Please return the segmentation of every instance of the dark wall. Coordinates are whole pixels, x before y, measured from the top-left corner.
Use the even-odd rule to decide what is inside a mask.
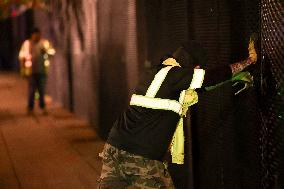
[[[234,161],[231,146],[235,143],[231,141],[226,140],[232,137],[233,134],[231,129],[232,127],[232,96],[230,84],[215,90],[205,93],[199,95],[199,102],[197,106],[192,108],[192,122],[193,152],[194,174],[194,188],[224,188],[225,183],[231,175],[228,165],[233,166]],[[192,1],[190,7],[193,11],[191,20],[193,25],[191,25],[194,38],[202,43],[208,51],[208,67],[214,67],[220,65],[227,65],[231,62],[230,58],[231,54],[230,42],[231,34],[230,21],[231,19],[229,3],[225,1],[212,1],[210,0],[205,3],[198,1]],[[228,141],[226,145],[224,141]]]
[[[29,34],[33,26],[33,11],[30,9],[16,17],[10,17],[4,20],[0,20],[0,70],[10,70],[8,71],[14,70],[14,71],[19,69],[18,60],[18,53],[22,42],[29,37]]]
[[[214,91],[205,93],[199,95],[199,102],[193,113],[193,160],[195,167],[194,171],[195,175],[195,188],[259,188],[260,184],[260,160],[259,143],[258,139],[260,135],[259,130],[259,117],[257,107],[256,94],[255,89],[248,90],[239,95],[235,96],[234,93],[236,89],[229,83]],[[241,60],[248,56],[247,48],[249,35],[254,32],[259,32],[258,25],[260,17],[259,12],[258,1],[249,2],[245,1],[208,1],[205,3],[198,1],[192,1],[193,13],[193,30],[195,38],[203,42],[209,52],[209,66],[227,65]],[[253,3],[255,9],[249,9]]]
[[[8,20],[0,20],[0,69],[3,70],[11,69],[12,67],[12,65],[10,63],[11,57],[12,57],[10,52],[12,48],[11,45],[12,38],[11,33],[12,26],[11,19],[6,19]]]
[[[254,111],[257,107],[257,102],[242,99],[252,99],[256,96],[254,89],[246,92],[241,96],[234,96],[234,92],[230,83],[214,91],[204,94],[199,94],[199,102],[197,106],[193,107],[191,112],[192,122],[191,127],[186,127],[186,164],[182,166],[171,165],[170,168],[172,175],[178,188],[201,188],[257,188],[260,184],[260,154],[258,150],[259,145],[258,140],[259,134],[257,126],[258,115]],[[253,30],[258,32],[259,12],[258,6],[253,12],[246,9],[251,6],[245,1],[232,2],[228,1],[174,1],[144,1],[144,7],[146,35],[144,35],[146,39],[143,44],[147,47],[143,49],[145,59],[154,64],[166,53],[169,53],[187,39],[194,39],[200,41],[208,51],[208,67],[212,67],[220,65],[226,65],[238,61],[247,56],[247,44],[249,36]],[[248,14],[255,18],[254,20],[249,20]],[[238,123],[241,117],[243,121],[241,125]],[[249,106],[250,110],[244,112]],[[259,4],[256,0],[253,4]],[[240,7],[237,11],[236,6]],[[245,12],[246,16],[242,16]]]
[[[98,1],[98,23],[99,43],[98,41],[99,49],[99,57],[100,69],[99,68],[100,77],[99,105],[100,111],[100,123],[109,130],[116,118],[127,105],[130,97],[130,92],[134,87],[137,80],[137,69],[136,36],[136,8],[135,3],[127,0],[118,1],[112,0]]]
[[[137,80],[138,66],[136,36],[136,6],[135,2],[126,0],[120,1],[111,0],[83,1],[67,1],[51,2],[52,12],[47,13],[40,10],[35,10],[35,25],[41,27],[46,37],[52,40],[57,51],[55,56],[52,61],[48,86],[49,92],[57,102],[59,102],[77,114],[89,120],[104,138],[107,136],[108,132],[119,113],[125,108],[128,103],[129,98]]]

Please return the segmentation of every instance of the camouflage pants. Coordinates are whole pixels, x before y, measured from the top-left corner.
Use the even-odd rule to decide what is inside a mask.
[[[152,189],[157,188],[170,189],[174,189],[173,183],[171,178],[167,170],[162,162],[145,158],[141,156],[135,155],[125,151],[117,149],[111,145],[106,143],[104,150],[101,155],[103,159],[102,161],[103,163],[101,174],[99,182],[99,189],[126,189],[124,188],[133,189]]]

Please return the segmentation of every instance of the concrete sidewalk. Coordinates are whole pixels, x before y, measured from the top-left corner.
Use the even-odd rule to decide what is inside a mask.
[[[45,116],[36,111],[34,116],[26,116],[26,93],[27,85],[25,81],[14,74],[0,73],[0,189],[92,189],[96,188],[101,166],[101,161],[97,154],[102,150],[104,142],[98,137],[94,131],[85,121],[75,117],[74,115],[65,110],[52,104],[48,104],[48,109],[49,114]]]

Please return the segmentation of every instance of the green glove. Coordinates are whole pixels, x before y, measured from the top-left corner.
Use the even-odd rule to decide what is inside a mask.
[[[233,76],[230,80],[227,80],[223,82],[217,84],[213,86],[205,87],[206,92],[207,91],[210,91],[215,89],[221,86],[230,82],[233,82],[232,86],[235,86],[240,83],[244,83],[245,85],[244,87],[234,94],[236,95],[252,86],[253,86],[253,77],[250,73],[246,71],[247,72],[240,72],[234,75]]]

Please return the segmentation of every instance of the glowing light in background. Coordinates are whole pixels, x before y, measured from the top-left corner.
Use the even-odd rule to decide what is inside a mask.
[[[48,9],[45,2],[47,1],[45,0],[0,0],[0,20],[3,19],[5,19],[11,17],[15,17],[23,13],[27,10],[33,8],[38,8]]]
[[[50,64],[50,61],[49,60],[45,60],[44,63],[44,64],[47,68]]]
[[[25,61],[25,67],[30,68],[32,65],[32,61],[28,60],[29,61]]]

